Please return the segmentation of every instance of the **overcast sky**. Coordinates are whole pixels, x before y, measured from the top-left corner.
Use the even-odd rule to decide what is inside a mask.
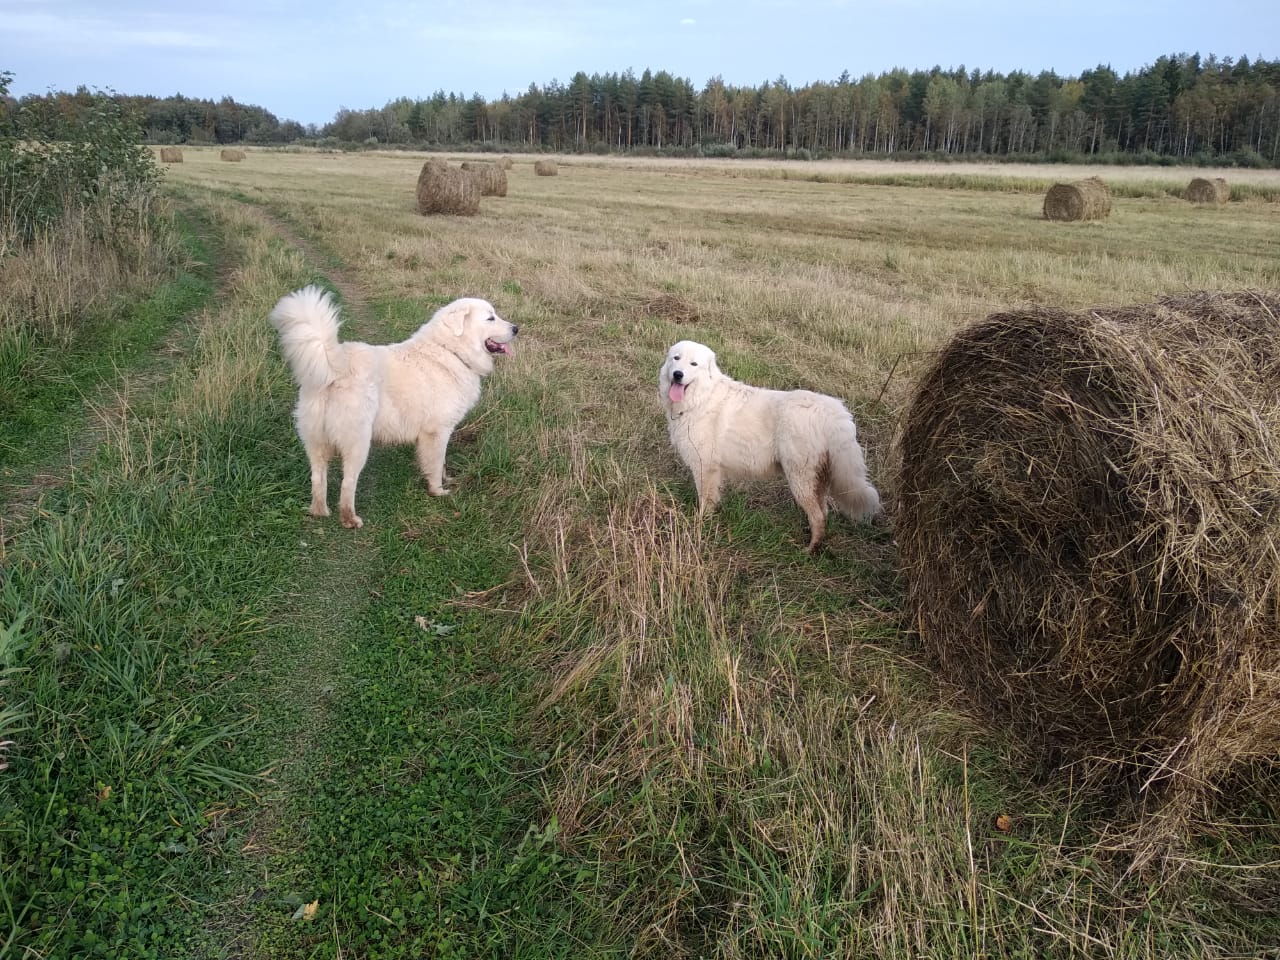
[[[698,90],[716,74],[729,84],[756,85],[783,75],[793,86],[903,67],[926,70],[934,65],[1072,75],[1105,62],[1122,74],[1151,63],[1162,54],[1182,52],[1280,59],[1280,0],[1221,0],[1217,2],[1109,0],[800,0],[636,0],[627,4],[600,0],[444,0],[432,4],[397,0],[317,0],[308,4],[282,0],[0,0],[0,69],[14,73],[13,95],[87,87],[124,93],[235,99],[264,107],[280,118],[323,125],[341,108],[378,107],[400,96],[423,98],[440,89],[489,99],[585,73],[662,70],[689,79]]]

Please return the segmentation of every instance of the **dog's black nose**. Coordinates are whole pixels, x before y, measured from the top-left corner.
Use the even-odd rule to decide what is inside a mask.
[[[673,381],[678,382],[682,381],[683,377],[683,370],[674,370],[671,375]]]
[[[512,331],[513,335],[518,334],[519,330],[519,326],[518,325],[512,324]]]

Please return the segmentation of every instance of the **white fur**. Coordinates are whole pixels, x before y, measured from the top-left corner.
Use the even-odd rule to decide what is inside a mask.
[[[735,380],[719,370],[713,350],[693,341],[680,341],[671,347],[659,371],[659,395],[667,418],[669,435],[675,450],[694,475],[701,512],[715,508],[725,483],[785,476],[793,496],[808,518],[811,536],[808,550],[813,551],[823,540],[828,502],[854,520],[874,515],[880,508],[879,492],[869,483],[854,420],[844,404],[834,397],[803,390],[782,391],[759,388]],[[683,396],[677,400],[670,395],[674,381],[683,384]]]
[[[495,368],[488,342],[506,354],[519,328],[497,316],[490,302],[466,297],[441,308],[406,341],[385,345],[338,341],[339,314],[328,293],[312,285],[282,297],[269,316],[279,334],[282,352],[300,388],[295,414],[298,432],[310,461],[312,492],[310,515],[327,517],[327,466],[335,454],[341,458],[343,471],[339,502],[340,519],[345,527],[360,527],[364,523],[354,510],[356,485],[372,444],[416,444],[418,463],[432,495],[446,495],[444,467],[446,447],[453,430],[479,399],[482,379]]]

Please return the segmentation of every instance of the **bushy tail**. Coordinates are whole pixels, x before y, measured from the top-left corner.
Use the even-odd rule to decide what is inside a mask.
[[[831,480],[828,492],[829,498],[837,509],[852,519],[869,518],[880,511],[880,500],[878,492],[868,479],[862,449],[857,440],[856,431],[853,421],[849,418],[846,430],[841,431],[843,441],[831,450]]]
[[[279,334],[282,352],[296,381],[305,389],[322,389],[346,372],[346,363],[338,344],[339,314],[327,291],[313,285],[283,296],[268,317]]]

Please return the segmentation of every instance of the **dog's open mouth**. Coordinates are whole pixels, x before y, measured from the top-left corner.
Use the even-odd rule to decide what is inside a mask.
[[[678,403],[683,401],[686,386],[682,383],[672,382],[668,391],[668,397],[671,402]]]
[[[492,354],[503,354],[512,355],[511,344],[499,342],[491,338],[485,340],[484,345],[488,352]]]

